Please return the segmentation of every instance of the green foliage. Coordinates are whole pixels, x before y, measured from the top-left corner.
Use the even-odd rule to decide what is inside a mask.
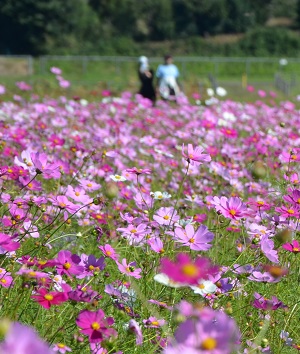
[[[1,0],[0,5],[0,54],[82,54],[115,55],[134,55],[148,51],[150,55],[164,54],[169,51],[182,54],[219,55],[242,55],[248,53],[252,55],[274,55],[284,53],[286,49],[292,53],[297,53],[298,44],[293,51],[292,46],[295,39],[286,32],[282,34],[277,30],[264,34],[258,26],[264,26],[267,20],[274,16],[287,16],[293,21],[300,23],[300,1],[292,0],[284,2],[277,0],[209,0],[109,0],[64,0]],[[247,43],[243,45],[221,44],[211,44],[206,41],[210,36],[224,34],[247,33]],[[150,42],[163,43],[161,47],[157,45],[148,48]],[[256,44],[254,38],[256,34],[260,35]],[[168,45],[166,41],[175,41]]]
[[[245,38],[238,43],[238,47],[245,55],[252,56],[287,56],[294,57],[298,55],[300,50],[300,41],[299,37],[290,31],[277,28],[261,28],[252,31],[246,34]]]

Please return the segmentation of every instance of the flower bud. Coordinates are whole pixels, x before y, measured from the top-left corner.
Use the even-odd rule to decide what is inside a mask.
[[[110,199],[112,199],[118,196],[119,192],[119,190],[116,184],[114,183],[107,183],[106,187],[105,192],[104,191],[106,197]]]

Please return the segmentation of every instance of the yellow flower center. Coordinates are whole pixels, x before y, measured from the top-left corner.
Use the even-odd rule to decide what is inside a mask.
[[[62,202],[60,204],[59,202],[59,206],[62,208],[65,208],[66,206],[66,204]]]
[[[79,192],[75,192],[75,195],[78,196],[81,194]]]
[[[89,269],[90,271],[94,270],[94,266],[93,265],[89,265]]]
[[[231,208],[229,212],[232,216],[236,215],[236,210],[232,209]]]
[[[167,215],[166,214],[163,218],[163,219],[168,220],[171,218]]]
[[[53,300],[53,295],[49,294],[46,294],[44,297],[46,300],[51,301]]]
[[[34,277],[36,276],[36,272],[32,271],[28,273],[29,276]]]
[[[299,252],[299,248],[295,247],[293,247],[292,251],[295,252]]]
[[[67,270],[71,268],[71,264],[68,262],[66,262],[63,266],[63,268]]]
[[[213,338],[209,337],[207,338],[203,341],[201,345],[201,349],[206,350],[212,350],[216,348],[217,344],[216,340]]]
[[[260,205],[264,205],[264,202],[262,201],[258,201],[257,204]]]
[[[100,328],[100,324],[98,322],[94,322],[91,324],[91,328],[94,330],[98,330]]]
[[[155,326],[159,326],[159,325],[158,321],[152,321],[151,324]]]
[[[200,284],[199,283],[198,288],[203,289],[205,288],[205,285],[204,284]]]
[[[297,158],[297,155],[293,154],[292,156],[291,154],[291,159],[294,160],[298,159]]]
[[[58,343],[57,346],[59,348],[65,348],[65,344],[61,343]]]
[[[198,268],[195,265],[191,264],[185,264],[182,268],[182,270],[184,274],[185,275],[190,276],[192,277],[197,275],[199,271],[198,272]]]
[[[7,280],[3,278],[1,280],[0,279],[1,283],[6,284],[7,282]]]
[[[192,238],[188,241],[193,244],[195,241],[195,240],[196,239]]]
[[[293,214],[296,212],[292,209],[289,209],[287,210],[288,214]]]
[[[88,182],[87,187],[91,188],[89,187],[92,187],[92,185],[93,184],[89,183]]]
[[[136,229],[132,229],[131,232],[132,233],[136,233],[138,231]]]

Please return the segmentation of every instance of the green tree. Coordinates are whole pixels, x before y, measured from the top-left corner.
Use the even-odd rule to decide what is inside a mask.
[[[7,54],[40,54],[47,51],[47,39],[59,37],[64,33],[69,33],[73,30],[75,23],[73,16],[75,9],[73,0],[2,0],[0,3],[0,52]]]

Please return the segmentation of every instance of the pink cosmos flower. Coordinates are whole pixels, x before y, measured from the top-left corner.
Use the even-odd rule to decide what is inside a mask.
[[[165,257],[161,261],[161,273],[166,274],[169,278],[175,282],[180,283],[192,285],[197,285],[201,279],[205,279],[204,280],[208,279],[209,275],[213,275],[218,272],[218,267],[211,264],[210,260],[206,258],[202,258],[198,257],[195,261],[191,260],[187,254],[182,253],[177,255],[177,259],[174,263]]]
[[[299,253],[300,251],[300,245],[298,241],[296,240],[294,240],[290,243],[286,243],[281,246],[286,250],[290,252],[297,253]]]
[[[68,301],[68,297],[67,293],[63,292],[58,292],[54,291],[50,292],[46,289],[45,288],[41,288],[37,290],[37,295],[32,295],[31,298],[35,299],[40,305],[47,309],[48,309],[53,305],[59,305],[64,302]]]
[[[86,193],[85,189],[82,189],[84,188],[78,186],[74,188],[72,186],[68,185],[67,189],[66,196],[71,198],[76,202],[78,202],[84,204],[92,203],[93,201],[93,199],[89,197]]]
[[[300,211],[296,208],[293,206],[282,206],[280,207],[276,207],[275,210],[276,212],[280,213],[280,216],[287,218],[295,217],[298,218],[300,217]]]
[[[6,90],[5,86],[1,85],[0,86],[0,95],[1,95],[5,94]]]
[[[127,172],[131,174],[136,174],[137,176],[143,174],[151,174],[151,169],[144,169],[133,167],[134,168],[129,168],[125,170]]]
[[[269,283],[276,283],[280,281],[280,277],[274,277],[268,272],[253,271],[251,275],[249,276],[248,277],[249,280],[258,282]]]
[[[41,339],[37,335],[33,328],[23,325],[17,322],[13,322],[10,326],[7,334],[4,339],[0,344],[0,353],[5,354],[30,354],[34,353],[47,354],[53,354],[53,352],[47,344]]]
[[[62,74],[62,70],[59,68],[55,67],[51,67],[50,71],[52,71],[50,72],[56,75],[61,75]]]
[[[231,197],[228,199],[225,197],[221,197],[220,200],[220,205],[215,208],[222,213],[225,217],[236,220],[244,217],[247,216],[247,208],[246,206],[239,197]]]
[[[127,263],[126,259],[125,258],[122,260],[122,264],[121,264],[118,262],[116,262],[121,273],[125,274],[129,276],[133,276],[135,278],[141,278],[140,272],[141,274],[142,270],[141,268],[135,268],[136,266],[136,262],[132,262],[128,264]]]
[[[11,286],[13,282],[13,278],[11,277],[11,273],[6,271],[5,269],[1,268],[0,269],[0,285],[6,288],[12,287]]]
[[[300,190],[296,189],[292,191],[291,194],[283,196],[283,199],[294,206],[298,208],[300,207]]]
[[[185,148],[183,143],[182,148],[182,156],[192,165],[197,166],[203,163],[204,162],[209,162],[212,160],[211,159],[210,155],[206,154],[203,154],[204,149],[201,147],[199,147],[199,146],[194,149],[192,145],[193,144],[188,144],[187,153],[186,155],[185,152]]]
[[[191,250],[204,251],[208,250],[212,245],[208,243],[213,240],[214,234],[208,230],[206,226],[202,225],[198,228],[196,233],[192,224],[187,224],[184,229],[180,228],[175,228],[174,237],[175,241],[182,243],[185,246],[189,246]]]
[[[179,326],[175,332],[174,338],[163,352],[163,354],[179,354],[183,353],[190,354],[204,353],[221,354],[235,353],[239,349],[240,337],[240,332],[234,320],[221,311],[215,311],[209,308],[205,308],[197,312],[193,308],[192,316],[182,323]]]
[[[31,159],[36,169],[36,173],[42,174],[45,179],[49,179],[52,178],[57,179],[61,177],[60,171],[59,164],[54,162],[55,163],[49,163],[48,161],[48,157],[45,153],[41,153],[37,152],[38,153],[31,153]]]
[[[71,215],[72,214],[78,209],[79,209],[78,205],[75,204],[70,201],[69,200],[66,196],[62,195],[58,195],[49,199],[52,203],[54,206],[58,206],[60,209],[68,211]]]
[[[166,321],[164,319],[160,320],[155,317],[151,316],[147,319],[143,320],[144,326],[147,328],[159,328],[165,325],[166,323]]]
[[[171,225],[178,221],[180,218],[176,211],[175,211],[173,207],[161,207],[163,208],[159,208],[154,215],[153,218],[158,224],[163,225]]]
[[[64,344],[62,343],[56,343],[53,347],[53,351],[56,352],[63,354],[65,354],[67,352],[72,352],[71,348],[70,348]]]
[[[148,238],[147,242],[150,246],[153,251],[157,253],[164,253],[163,243],[159,237],[153,237],[149,239]]]
[[[265,255],[271,262],[278,263],[279,261],[277,252],[274,248],[274,241],[269,238],[268,235],[264,235],[261,239],[260,246],[262,251]]]
[[[21,90],[24,91],[28,91],[32,90],[32,87],[28,84],[26,82],[20,81],[22,82],[16,82],[16,86]]]
[[[238,137],[238,134],[236,130],[228,128],[229,127],[223,127],[225,128],[221,128],[220,131],[222,134],[229,138],[233,138],[233,139]]]
[[[115,249],[110,246],[111,245],[107,244],[103,246],[98,246],[98,248],[102,251],[104,255],[116,261],[119,259],[119,255],[116,253]]]
[[[105,318],[104,312],[100,309],[94,312],[87,310],[82,310],[76,320],[77,326],[81,328],[81,332],[89,337],[89,341],[92,343],[102,342],[102,341],[118,334],[113,328],[109,328],[115,323],[112,317]]]
[[[6,251],[11,252],[16,250],[19,249],[20,245],[20,243],[18,242],[13,241],[13,240],[9,235],[2,233],[0,233],[0,254],[5,252]]]
[[[65,142],[66,141],[55,134],[53,134],[49,137],[49,141],[51,142],[51,147],[59,146],[63,146]]]
[[[127,238],[135,243],[136,243],[139,241],[141,241],[147,233],[148,232],[146,224],[140,223],[142,224],[136,225],[130,224],[125,228],[118,228],[117,231],[121,232],[123,237]],[[134,242],[136,239],[137,242],[135,242]]]
[[[80,180],[80,185],[87,191],[95,191],[101,188],[101,185],[91,180],[83,179]]]
[[[136,345],[142,345],[143,343],[143,337],[141,328],[137,322],[133,319],[132,318],[129,322],[128,328],[130,332],[134,333],[136,336]]]

